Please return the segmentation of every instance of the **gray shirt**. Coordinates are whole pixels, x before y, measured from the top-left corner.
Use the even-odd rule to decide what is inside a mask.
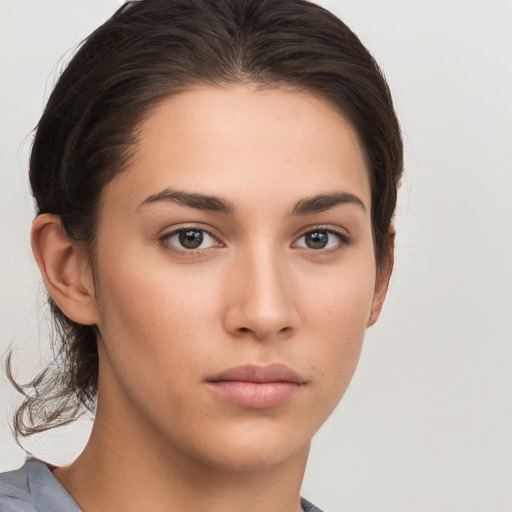
[[[35,459],[30,459],[20,469],[0,474],[0,512],[81,512],[81,510],[71,497],[54,476],[47,465]],[[302,507],[305,512],[323,512],[303,498],[301,500]]]

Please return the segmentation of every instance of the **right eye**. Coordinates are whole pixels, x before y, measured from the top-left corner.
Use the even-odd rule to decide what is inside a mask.
[[[171,246],[172,250],[183,252],[189,252],[198,251],[216,246],[218,242],[213,235],[204,229],[192,228],[182,228],[171,232],[164,235],[161,239],[165,244]]]

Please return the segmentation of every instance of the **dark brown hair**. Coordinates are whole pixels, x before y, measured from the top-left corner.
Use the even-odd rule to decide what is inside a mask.
[[[319,6],[304,0],[141,0],[127,3],[85,40],[59,79],[37,127],[30,162],[30,181],[38,213],[58,214],[71,241],[93,247],[101,188],[128,164],[137,142],[137,128],[158,102],[197,85],[219,86],[240,83],[271,87],[278,86],[311,92],[327,100],[349,119],[358,132],[368,164],[372,196],[372,222],[377,268],[386,264],[390,241],[389,235],[402,168],[402,141],[388,86],[375,61],[353,32],[334,15]],[[16,435],[26,436],[71,422],[85,409],[93,410],[97,391],[98,361],[95,326],[79,325],[66,317],[50,297],[49,302],[55,322],[56,361],[30,383],[16,387],[26,398],[14,417]],[[8,374],[12,377],[8,359]]]

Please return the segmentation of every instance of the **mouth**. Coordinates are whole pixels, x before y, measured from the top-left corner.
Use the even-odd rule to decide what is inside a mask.
[[[218,396],[244,408],[263,409],[276,407],[283,404],[292,398],[306,383],[305,379],[285,365],[278,363],[263,366],[251,365],[246,365],[230,368],[207,380],[208,385]]]

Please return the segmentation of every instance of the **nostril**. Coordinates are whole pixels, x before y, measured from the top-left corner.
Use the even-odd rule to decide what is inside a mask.
[[[238,331],[242,333],[246,333],[253,332],[253,330],[249,328],[243,327],[239,328]],[[292,329],[289,327],[285,327],[281,329],[280,328],[279,333],[286,333],[290,331]]]

